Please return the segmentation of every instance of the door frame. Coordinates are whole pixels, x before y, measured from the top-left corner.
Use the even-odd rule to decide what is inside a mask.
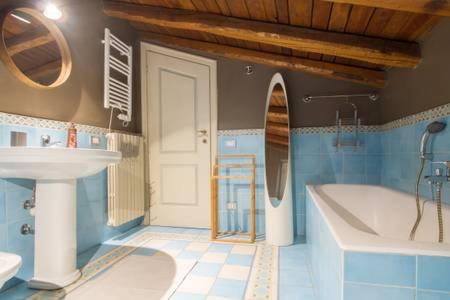
[[[217,152],[218,102],[217,79],[217,64],[216,60],[211,59],[199,56],[141,41],[140,44],[140,58],[141,80],[141,108],[142,134],[144,138],[145,168],[145,212],[144,225],[151,225],[150,211],[151,207],[150,198],[151,200],[150,163],[149,142],[151,137],[149,135],[149,112],[148,77],[148,70],[147,53],[151,52],[179,59],[207,66],[209,68],[210,90],[210,177],[213,173],[214,163]],[[210,183],[204,187],[210,189]]]

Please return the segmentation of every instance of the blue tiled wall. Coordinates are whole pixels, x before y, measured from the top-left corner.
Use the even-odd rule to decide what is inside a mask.
[[[343,183],[348,184],[379,184],[410,193],[414,193],[415,180],[419,163],[419,148],[420,138],[425,128],[431,121],[423,121],[416,124],[379,132],[368,132],[360,135],[361,146],[357,148],[342,148],[338,151],[333,145],[336,135],[332,133],[291,133],[292,172],[294,203],[294,221],[297,235],[305,235],[305,184]],[[219,136],[219,153],[254,153],[258,154],[257,183],[257,198],[259,213],[263,219],[264,211],[264,147],[262,134],[242,134],[230,136]],[[450,160],[450,126],[446,130],[434,136],[431,143],[435,161],[442,160]],[[431,188],[422,178],[420,190],[422,196],[431,198]],[[450,184],[445,184],[443,191],[443,201],[450,204]],[[237,141],[237,148],[226,148],[224,144],[227,139]],[[430,162],[427,162],[422,176],[431,174]],[[225,199],[231,199],[231,192],[224,189],[221,195]],[[450,124],[450,117],[440,120]],[[221,212],[229,217],[226,209]],[[227,227],[228,223],[222,225]]]
[[[34,226],[34,218],[23,207],[23,201],[31,199],[34,181],[22,179],[0,179],[0,251],[12,252],[21,256],[23,260],[23,265],[16,277],[8,282],[3,289],[6,289],[18,283],[22,280],[26,280],[32,277],[34,260],[34,236],[30,235],[24,236],[20,234],[20,227],[26,223]],[[139,224],[141,220],[133,221],[118,228],[107,227],[107,180],[106,169],[98,174],[93,176],[79,179],[77,183],[77,225],[78,253],[82,252]],[[65,145],[66,139],[66,132],[62,131],[21,126],[0,125],[0,146],[10,146],[10,131],[16,131],[27,132],[28,146],[39,146],[41,135],[47,134],[51,136],[52,141],[62,141]],[[80,148],[89,148],[89,133],[78,132],[78,143]],[[106,148],[106,137],[101,136],[101,144],[97,147]]]
[[[263,136],[260,133],[251,135],[218,135],[218,154],[256,154],[256,160],[255,197],[256,207],[256,233],[259,235],[264,233],[265,222],[264,209],[264,153]],[[224,231],[233,230],[241,230],[247,232],[249,231],[249,224],[250,182],[247,180],[220,180],[219,187],[219,230]],[[223,173],[220,175],[242,175],[247,176],[251,174],[249,169],[245,172],[240,169],[236,169],[227,174]],[[248,159],[232,159],[222,161],[222,163],[251,163]],[[237,202],[237,210],[227,210],[227,202]],[[227,148],[224,142],[233,140],[237,143],[235,148]]]
[[[419,146],[421,137],[426,127],[432,121],[423,121],[413,125],[407,126],[389,130],[381,133],[381,143],[383,156],[381,170],[381,181],[382,185],[410,193],[415,193],[415,182],[419,166]],[[430,140],[431,149],[434,154],[434,161],[450,160],[450,116],[439,120],[448,124],[446,129],[432,137]],[[430,175],[432,171],[429,161],[427,162],[424,169],[420,186],[420,192],[423,197],[431,198],[431,187],[427,184],[423,178],[424,175]],[[450,205],[450,184],[445,184],[443,191],[443,200]]]
[[[380,134],[376,133],[361,134],[360,139],[362,145],[358,148],[342,148],[338,151],[333,145],[336,135],[331,133],[322,133],[320,134],[291,134],[292,141],[291,141],[293,180],[293,188],[295,215],[295,222],[298,235],[305,235],[305,200],[306,196],[305,189],[306,184],[346,183],[361,184],[380,184],[380,168],[382,156],[380,142]]]
[[[338,151],[333,145],[336,134],[325,133],[319,134],[301,134],[291,133],[291,142],[292,172],[294,203],[294,221],[297,235],[305,235],[305,184],[341,183],[363,183],[380,184],[381,149],[380,134],[374,133],[360,135],[361,145],[358,149],[348,148],[343,148]],[[238,135],[219,135],[219,154],[257,154],[256,196],[258,215],[258,231],[264,230],[264,147],[262,134],[242,134]],[[236,190],[242,186],[243,182],[222,182],[219,197],[221,203],[221,220],[228,220],[221,223],[221,227],[228,228],[241,227],[239,222],[235,224],[230,212],[226,210],[225,204],[237,195],[240,203],[248,203],[248,195],[244,193],[236,194]],[[236,140],[236,148],[227,148],[224,143],[228,140]]]

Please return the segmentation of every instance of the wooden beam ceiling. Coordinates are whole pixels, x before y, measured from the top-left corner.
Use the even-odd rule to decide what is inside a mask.
[[[276,24],[242,19],[207,13],[176,9],[140,5],[118,2],[104,1],[104,13],[110,16],[130,21],[169,28],[194,31],[219,36],[287,48],[298,51],[317,53],[348,58],[382,65],[409,68],[415,68],[421,59],[419,44],[411,42],[402,42],[379,38],[375,38],[345,33],[339,33],[305,28],[280,24]]]
[[[304,72],[328,78],[354,82],[380,88],[385,85],[385,75],[384,71],[380,71],[331,63],[284,55],[251,50],[212,43],[186,39],[148,32],[140,32],[140,39],[145,41],[154,42],[165,45],[197,50],[224,57],[255,63],[269,65],[274,67],[287,69]]]
[[[381,8],[393,10],[435,15],[444,16],[450,16],[450,1],[442,0],[323,0],[326,1],[338,3],[358,5],[364,6]]]
[[[41,27],[37,28],[13,37],[9,38],[5,43],[7,47],[8,54],[12,56],[27,50],[35,48],[55,41],[54,37],[52,35],[49,31]]]

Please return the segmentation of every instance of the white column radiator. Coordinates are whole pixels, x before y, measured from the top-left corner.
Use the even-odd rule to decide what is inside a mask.
[[[113,226],[118,226],[128,222],[144,215],[145,211],[144,207],[145,203],[144,196],[144,184],[145,180],[144,173],[144,145],[142,137],[118,133],[109,133],[107,136],[107,144],[108,150],[120,151],[122,154],[122,160],[119,164],[108,167],[108,225]]]

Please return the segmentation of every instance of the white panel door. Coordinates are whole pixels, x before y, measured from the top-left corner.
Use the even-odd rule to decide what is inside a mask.
[[[149,51],[147,57],[148,125],[151,196],[150,221],[152,225],[210,228],[210,188],[211,152],[211,92],[210,67],[207,65],[171,56]]]

